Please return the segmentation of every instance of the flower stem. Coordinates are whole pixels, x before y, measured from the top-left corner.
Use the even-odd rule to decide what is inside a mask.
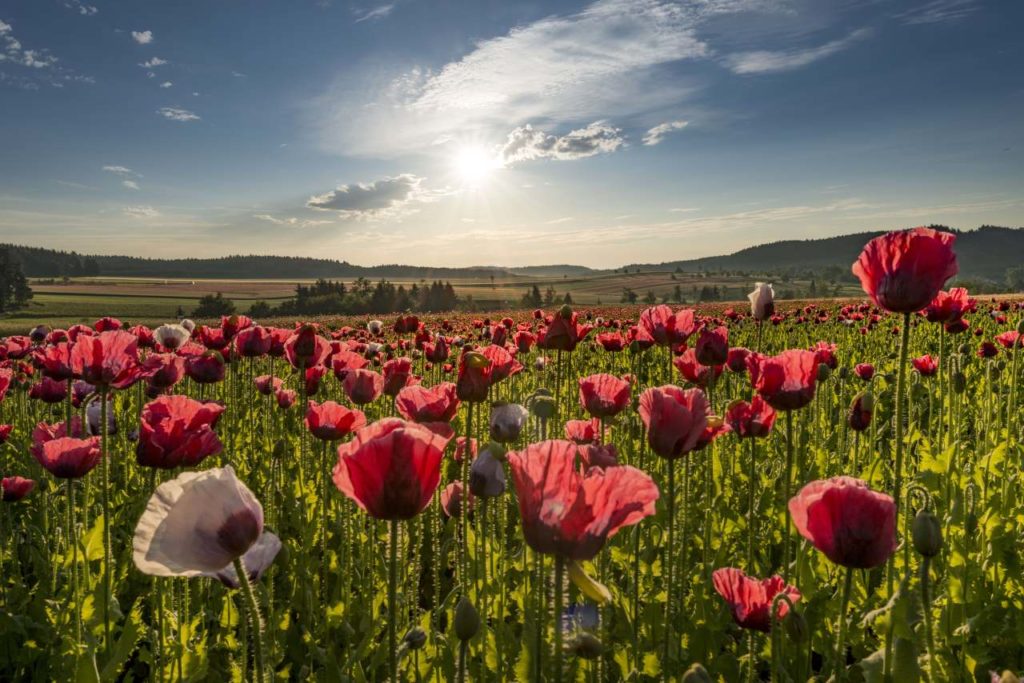
[[[253,640],[253,648],[257,674],[257,680],[261,683],[266,681],[265,672],[263,642],[263,620],[250,583],[248,575],[241,558],[235,558],[233,565],[243,594],[250,623],[250,633]]]
[[[108,406],[107,399],[108,391],[106,387],[100,389],[101,412],[100,421],[102,473],[103,533],[104,549],[103,602],[104,632],[104,653],[109,657],[111,645],[110,605],[112,588],[111,573],[112,555],[110,529],[110,502],[109,498],[110,478],[110,465],[107,446],[108,436]]]
[[[792,518],[788,511],[788,504],[791,494],[791,486],[793,462],[793,411],[789,409],[786,413],[786,457],[783,487],[783,499],[782,503],[786,516],[786,526],[783,545],[784,549],[782,574],[784,581],[788,582],[791,551]]]
[[[673,579],[675,536],[676,459],[669,459],[668,464],[668,489],[667,504],[668,520],[664,562],[666,581],[666,596],[663,653],[666,666],[669,660],[672,635],[673,597]]]
[[[846,630],[847,610],[852,588],[853,569],[848,567],[845,570],[844,583],[840,605],[839,622],[837,626],[837,636],[833,669],[835,676],[839,679],[845,678],[845,667],[843,664],[845,652],[844,650]]]
[[[389,612],[388,625],[388,636],[389,650],[388,654],[389,664],[389,675],[392,683],[397,683],[398,679],[396,621],[397,566],[398,519],[391,519],[390,525],[389,568],[388,595],[388,608]]]
[[[564,597],[564,580],[565,560],[560,556],[555,557],[555,600],[554,605],[555,621],[554,625],[555,631],[555,658],[554,662],[555,670],[554,683],[561,683],[563,672],[563,639],[562,616]]]

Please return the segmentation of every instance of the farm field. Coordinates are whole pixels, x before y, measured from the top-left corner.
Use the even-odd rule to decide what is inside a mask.
[[[952,238],[922,227],[873,239],[854,268],[864,291],[851,299],[789,302],[747,281],[748,301],[692,306],[555,305],[540,312],[496,309],[472,313],[252,321],[243,315],[197,324],[168,324],[192,283],[74,282],[75,293],[36,292],[54,319],[88,319],[88,323],[0,341],[0,680],[151,681],[978,681],[1009,680],[1024,668],[1024,630],[1020,629],[1021,459],[1019,394],[1024,301],[976,296],[949,284],[957,269]],[[279,283],[196,283],[238,296],[268,297]]]

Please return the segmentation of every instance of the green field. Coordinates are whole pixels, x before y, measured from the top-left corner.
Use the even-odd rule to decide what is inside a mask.
[[[181,280],[126,278],[80,278],[61,283],[50,281],[32,281],[34,296],[28,307],[0,318],[0,334],[22,334],[39,323],[61,328],[78,323],[91,323],[102,316],[113,316],[129,322],[153,325],[174,319],[182,312],[189,316],[204,295],[220,292],[234,302],[239,312],[245,313],[254,302],[261,301],[274,305],[292,296],[297,280]],[[676,286],[680,289],[683,303],[695,304],[703,287],[718,287],[721,300],[743,301],[755,278],[747,274],[731,276],[666,272],[599,274],[585,277],[539,278],[517,277],[496,278],[493,282],[473,279],[451,281],[458,296],[477,310],[517,308],[523,295],[535,284],[544,294],[548,288],[554,289],[558,302],[567,292],[578,305],[619,304],[624,289],[631,289],[642,299],[652,291],[659,301],[666,297],[673,302]],[[791,289],[800,296],[806,295],[809,281],[776,282],[777,295]],[[857,287],[844,286],[838,294],[842,296],[857,296]],[[418,280],[392,280],[407,287],[425,282]]]

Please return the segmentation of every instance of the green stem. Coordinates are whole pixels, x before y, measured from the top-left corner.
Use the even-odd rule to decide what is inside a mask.
[[[248,575],[241,558],[236,558],[233,564],[246,605],[247,616],[250,622],[250,633],[253,640],[253,648],[257,674],[257,680],[261,683],[266,682],[263,643],[263,635],[264,627],[262,618]]]
[[[930,570],[931,558],[927,556],[923,558],[920,568],[920,583],[922,603],[922,607],[924,615],[925,638],[928,655],[928,662],[929,680],[934,680],[933,674],[935,657],[932,620],[932,610],[930,596]]]
[[[388,636],[389,650],[388,655],[390,680],[394,683],[398,683],[397,649],[396,618],[397,568],[398,520],[392,518],[390,525],[389,568],[388,593],[388,608],[389,612],[388,625]]]
[[[788,511],[788,504],[791,494],[791,486],[794,450],[793,445],[793,410],[785,411],[786,417],[786,457],[783,487],[783,498],[782,505],[786,515],[786,526],[784,540],[784,551],[782,573],[784,582],[788,582],[790,568],[792,519]]]
[[[107,445],[108,417],[107,388],[103,387],[100,391],[101,410],[100,423],[102,471],[103,534],[104,548],[103,605],[104,627],[104,653],[109,657],[111,642],[110,604],[112,589],[112,580],[111,571],[112,557],[110,527],[110,502],[109,498],[110,480],[110,465]]]
[[[555,633],[555,656],[554,661],[555,671],[554,682],[561,683],[563,674],[563,641],[562,614],[564,598],[564,582],[565,560],[560,556],[555,557],[555,592],[554,611],[555,619],[554,623]]]
[[[667,542],[664,549],[664,560],[666,583],[666,596],[663,653],[665,664],[669,662],[672,635],[673,631],[672,627],[673,607],[673,580],[675,537],[676,460],[671,458],[668,462],[668,482],[667,511],[668,515],[667,536]]]
[[[839,622],[837,626],[837,634],[833,672],[840,679],[845,678],[845,668],[844,664],[845,656],[845,642],[847,615],[847,610],[852,589],[853,575],[853,569],[846,566],[845,571],[844,583],[840,605]]]

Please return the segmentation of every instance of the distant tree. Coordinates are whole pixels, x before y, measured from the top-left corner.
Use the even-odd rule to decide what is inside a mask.
[[[265,301],[260,300],[253,303],[249,308],[248,315],[257,318],[267,317],[272,315],[272,307]]]
[[[657,304],[657,298],[653,290],[648,290],[644,298],[644,303],[649,304]]]
[[[635,291],[630,288],[623,288],[621,297],[620,302],[623,303],[634,304],[638,301],[638,296]]]
[[[543,298],[538,286],[535,283],[532,288],[523,295],[522,302],[523,306],[527,308],[540,308],[543,304]]]
[[[1011,291],[1016,292],[1024,291],[1024,265],[1008,268],[1005,273],[1005,281],[1007,286]]]
[[[569,305],[573,304],[573,300],[571,294],[568,292],[566,292],[562,300],[563,304],[565,304]]]
[[[544,297],[544,305],[550,306],[554,302],[556,295],[556,291],[553,287],[549,285],[545,292]]]
[[[677,303],[681,303],[683,299],[682,290],[681,286],[677,283],[674,288],[673,293],[672,300]]]
[[[6,247],[0,250],[0,313],[21,308],[32,298],[32,291],[28,284],[20,262]]]
[[[217,317],[225,315],[233,315],[236,309],[234,303],[229,299],[224,298],[222,292],[218,292],[211,295],[205,295],[199,299],[199,305],[193,311],[191,315],[198,318],[208,318]]]

